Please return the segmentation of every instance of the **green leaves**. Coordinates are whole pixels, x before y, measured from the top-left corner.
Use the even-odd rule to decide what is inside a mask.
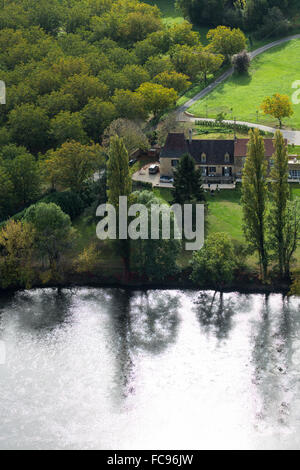
[[[201,286],[213,285],[216,289],[221,289],[232,282],[234,278],[234,273],[237,267],[235,259],[233,244],[229,235],[225,233],[216,233],[208,236],[202,249],[198,252],[194,252],[191,264],[192,270],[191,279],[196,283]]]

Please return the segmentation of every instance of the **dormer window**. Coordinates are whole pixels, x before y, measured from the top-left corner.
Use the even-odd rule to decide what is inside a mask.
[[[201,161],[202,163],[206,163],[206,154],[204,153],[202,153],[201,157]]]
[[[226,153],[225,156],[225,163],[229,163],[230,159],[230,157],[229,153]]]

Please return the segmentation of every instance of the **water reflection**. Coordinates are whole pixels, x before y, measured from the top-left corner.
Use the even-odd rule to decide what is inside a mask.
[[[295,352],[299,355],[299,336],[300,324],[299,311],[290,300],[282,296],[265,296],[259,310],[259,319],[254,322],[253,339],[253,360],[254,366],[253,383],[256,387],[257,397],[257,415],[258,421],[257,425],[260,429],[268,427],[278,432],[277,425],[288,426],[291,406],[295,393],[298,394],[299,388],[297,376],[299,372],[299,361],[294,362],[293,357]]]
[[[198,320],[206,333],[213,333],[220,340],[228,338],[228,336],[232,327],[232,318],[235,313],[245,311],[250,311],[251,307],[251,297],[245,295],[242,304],[240,301],[240,297],[235,294],[226,294],[217,291],[211,292],[204,291],[200,293],[194,303],[194,309],[197,315]]]
[[[245,295],[234,293],[167,291],[127,291],[119,289],[78,289],[61,291],[46,289],[20,293],[0,300],[0,334],[7,347],[7,364],[0,366],[0,448],[100,448],[104,449],[141,448],[300,448],[300,381],[300,306],[299,299],[288,300],[279,295]]]
[[[179,321],[178,316],[178,311],[180,304],[179,299],[173,294],[166,292],[141,291],[134,293],[130,291],[118,290],[111,297],[109,301],[109,307],[111,322],[112,349],[116,359],[116,367],[115,376],[116,390],[120,392],[120,398],[125,398],[135,393],[136,363],[137,355],[144,350],[149,351],[154,354],[158,354],[168,347],[171,342],[175,342],[178,325]]]
[[[137,347],[145,349],[155,354],[159,354],[171,344],[176,341],[176,336],[178,329],[179,320],[178,315],[178,311],[180,307],[180,300],[174,293],[151,291],[144,291],[137,294],[133,300],[131,307],[131,312],[133,323],[133,334],[132,338],[134,343]]]

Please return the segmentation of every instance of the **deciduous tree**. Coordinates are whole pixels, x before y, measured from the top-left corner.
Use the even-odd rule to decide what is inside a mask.
[[[243,172],[242,185],[242,199],[244,226],[243,226],[246,239],[251,248],[258,252],[262,276],[265,281],[267,275],[268,261],[268,257],[266,239],[266,214],[267,192],[267,164],[265,156],[265,149],[263,139],[258,130],[250,131],[248,149],[246,160]]]
[[[266,97],[261,106],[262,110],[263,110],[264,114],[273,116],[274,118],[278,119],[280,130],[282,127],[282,122],[283,118],[292,116],[294,112],[292,106],[290,99],[287,95],[283,95],[276,93],[271,97]]]
[[[290,195],[288,180],[289,171],[288,164],[288,151],[283,137],[280,131],[277,131],[275,135],[275,152],[272,158],[271,183],[270,181],[271,189],[270,196],[272,201],[269,218],[269,228],[271,245],[275,253],[278,264],[280,277],[283,277],[285,264],[286,264],[286,242],[285,238],[287,234],[286,230],[288,221],[287,216],[287,208]]]
[[[232,241],[227,233],[215,233],[208,236],[203,247],[200,251],[194,252],[191,264],[192,270],[191,279],[199,286],[213,285],[217,289],[221,290],[232,282],[234,278],[234,273],[237,267],[235,259]]]
[[[50,267],[52,273],[56,273],[59,267],[61,256],[70,245],[74,238],[75,233],[72,227],[70,217],[61,210],[56,204],[52,203],[48,204],[44,203],[39,203],[28,208],[23,219],[34,227],[36,234],[36,246],[41,257],[47,257]]]
[[[55,151],[49,152],[44,163],[44,170],[47,180],[53,183],[59,184],[66,188],[71,188],[73,191],[78,192],[82,189],[83,183],[95,173],[100,167],[105,165],[105,161],[103,152],[101,148],[98,144],[90,145],[82,145],[81,143],[74,141],[70,141],[65,143]]]
[[[148,83],[144,83],[138,88],[137,92],[142,98],[145,104],[145,108],[149,113],[153,113],[154,118],[158,118],[162,114],[167,111],[173,106],[174,106],[178,98],[178,94],[175,90],[171,88],[167,88],[163,86],[158,84]]]
[[[21,287],[30,288],[34,279],[33,260],[35,245],[35,231],[32,225],[25,222],[11,220],[0,230],[0,284],[3,288],[12,287]]]
[[[224,26],[218,26],[217,28],[213,29],[208,32],[207,37],[210,41],[209,45],[212,50],[213,51],[219,54],[221,54],[229,61],[232,56],[242,51],[246,48],[246,38],[243,32],[239,29],[232,29],[228,27]]]

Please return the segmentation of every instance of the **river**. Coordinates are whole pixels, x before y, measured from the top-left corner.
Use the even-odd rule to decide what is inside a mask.
[[[71,290],[42,289],[20,292],[0,298],[0,445],[0,449],[227,449],[300,448],[300,298],[287,300],[280,295],[248,295],[228,292],[222,296],[209,291],[127,291],[116,289],[79,288]]]

